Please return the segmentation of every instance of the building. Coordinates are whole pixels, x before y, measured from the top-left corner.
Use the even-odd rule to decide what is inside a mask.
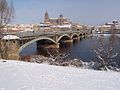
[[[117,20],[115,20],[110,23],[108,22],[100,26],[99,25],[99,30],[101,33],[105,33],[118,32],[120,28],[119,29],[119,24]]]
[[[57,18],[49,18],[49,15],[47,11],[45,13],[44,22],[45,24],[51,26],[55,26],[59,25],[60,26],[67,25],[71,25],[71,21],[70,20],[63,17],[63,15],[59,15],[59,17]]]

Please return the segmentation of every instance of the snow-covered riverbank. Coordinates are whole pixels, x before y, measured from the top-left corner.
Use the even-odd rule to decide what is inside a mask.
[[[3,60],[0,60],[0,90],[119,90],[120,88],[120,73],[118,72],[111,72],[99,71],[84,69],[69,67],[55,66],[43,64],[32,63],[17,61],[10,60],[10,61],[3,62]]]

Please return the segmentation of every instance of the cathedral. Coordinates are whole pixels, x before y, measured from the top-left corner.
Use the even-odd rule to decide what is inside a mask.
[[[46,25],[53,26],[60,25],[61,26],[66,25],[70,25],[71,23],[71,21],[70,20],[63,17],[63,15],[59,15],[59,17],[57,18],[49,18],[49,15],[47,11],[45,13],[44,22]]]

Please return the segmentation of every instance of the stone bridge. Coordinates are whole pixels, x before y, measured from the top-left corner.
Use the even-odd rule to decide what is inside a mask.
[[[87,36],[91,34],[89,32],[77,31],[60,31],[58,32],[30,32],[24,33],[26,32],[18,33],[15,35],[20,38],[14,39],[4,39],[2,40],[2,44],[5,50],[5,48],[7,48],[4,59],[19,59],[19,53],[26,47],[31,44],[35,42],[37,42],[37,46],[39,46],[39,43],[43,42],[44,43],[48,44],[48,47],[53,48],[59,48],[59,44],[62,42],[73,42],[73,40],[78,39],[81,37]]]

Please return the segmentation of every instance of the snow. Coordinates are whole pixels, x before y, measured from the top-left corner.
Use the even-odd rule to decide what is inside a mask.
[[[22,31],[20,32],[33,32],[35,30],[31,29],[26,29]]]
[[[71,28],[71,25],[58,25],[59,28]]]
[[[19,31],[19,29],[17,28],[12,28],[12,30]]]
[[[83,69],[71,67],[67,67],[53,66],[44,64],[30,63],[18,61],[8,60],[10,61],[3,62],[3,60],[0,60],[0,90],[120,90],[120,73],[116,72],[95,71],[93,70]]]
[[[51,26],[52,27],[64,28],[71,28],[71,24],[69,25],[63,25]]]
[[[5,36],[1,39],[7,40],[16,39],[20,39],[20,38],[14,35],[7,35]]]

